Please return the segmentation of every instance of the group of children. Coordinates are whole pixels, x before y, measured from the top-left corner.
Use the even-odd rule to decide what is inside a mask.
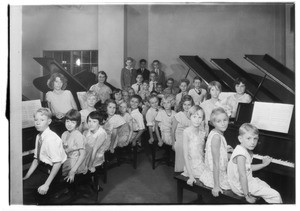
[[[141,67],[137,73],[132,67],[132,59],[130,58],[125,61],[126,66],[122,70],[122,89],[111,90],[104,83],[108,77],[104,71],[100,71],[98,75],[98,84],[94,85],[85,94],[85,104],[81,111],[78,111],[72,95],[68,90],[64,90],[66,86],[66,79],[60,73],[54,73],[49,80],[48,86],[54,90],[47,93],[46,98],[51,111],[47,108],[42,108],[37,111],[34,118],[36,128],[40,133],[36,139],[34,160],[24,179],[24,196],[35,188],[41,194],[46,194],[51,183],[62,165],[62,173],[68,182],[73,182],[76,174],[89,172],[94,172],[96,167],[104,162],[104,152],[109,149],[112,154],[116,147],[122,147],[132,144],[132,146],[140,145],[142,135],[147,127],[150,137],[148,141],[150,144],[167,145],[172,146],[175,152],[175,172],[181,172],[190,179],[186,182],[192,186],[196,177],[206,185],[212,188],[212,194],[216,196],[225,189],[230,189],[237,194],[245,197],[250,204],[255,202],[254,196],[261,196],[269,203],[282,203],[281,198],[278,192],[272,189],[265,183],[257,178],[252,177],[252,172],[267,166],[271,161],[270,157],[263,159],[263,164],[251,165],[252,157],[258,138],[258,130],[252,125],[247,123],[241,126],[239,137],[240,143],[235,150],[228,146],[223,134],[226,130],[229,122],[229,116],[235,116],[237,106],[239,102],[249,103],[252,99],[245,91],[246,80],[239,77],[235,82],[236,93],[229,97],[224,102],[218,98],[222,90],[219,82],[215,81],[209,82],[207,90],[203,88],[202,79],[196,76],[193,81],[193,88],[189,90],[189,80],[185,79],[180,80],[179,89],[174,87],[174,79],[170,78],[166,81],[166,89],[158,80],[156,69],[159,70],[159,61],[155,60],[153,64],[154,70],[148,73],[150,81],[144,80],[147,75],[145,71],[146,60],[140,60]],[[64,119],[66,131],[59,137],[49,129],[52,114],[59,119]],[[39,167],[38,170],[45,176],[36,178],[39,173],[35,170],[39,166],[47,166],[47,173]],[[35,181],[35,186],[30,185],[29,179]],[[136,83],[131,79],[136,73]],[[209,124],[215,128],[209,132]],[[233,151],[231,158],[229,154]],[[60,98],[64,98],[62,102]]]
[[[244,123],[239,129],[239,134],[238,139],[240,143],[234,150],[227,143],[224,134],[228,126],[229,118],[225,110],[221,106],[212,110],[210,117],[210,122],[214,128],[209,134],[205,143],[206,132],[201,125],[205,120],[206,116],[204,110],[200,107],[196,105],[188,110],[190,116],[191,126],[184,129],[183,134],[184,170],[183,175],[188,177],[187,184],[192,185],[196,182],[195,178],[197,178],[205,185],[212,188],[212,195],[216,197],[225,190],[231,189],[235,193],[240,196],[244,196],[248,203],[255,203],[257,197],[262,197],[267,203],[283,203],[280,194],[266,183],[258,178],[253,177],[252,172],[263,168],[270,164],[271,158],[266,155],[261,164],[251,165],[253,156],[253,151],[257,144],[259,133],[258,129],[253,125],[249,123]]]

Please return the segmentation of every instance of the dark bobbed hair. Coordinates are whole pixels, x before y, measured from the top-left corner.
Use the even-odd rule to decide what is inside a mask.
[[[121,92],[123,91],[122,90],[117,88],[113,90],[111,95],[111,99],[115,100],[115,94]],[[121,94],[122,94],[123,93],[121,93]]]
[[[242,77],[239,77],[235,79],[234,82],[234,86],[239,85],[241,83],[245,85],[246,87],[246,79]]]
[[[189,95],[184,95],[181,99],[181,100],[178,107],[178,112],[181,111],[183,111],[183,106],[184,102],[189,101],[191,101],[191,106],[194,106],[194,102],[193,98]]]
[[[56,72],[54,73],[53,73],[49,79],[48,78],[47,85],[48,87],[53,90],[54,88],[54,82],[58,76],[59,79],[60,77],[60,81],[61,80],[63,84],[61,89],[64,90],[65,90],[65,89],[67,86],[67,79],[63,74]]]
[[[188,79],[184,78],[185,79],[181,79],[179,84],[184,83],[186,83],[188,87],[190,83],[190,81]]]
[[[102,111],[107,112],[107,108],[110,103],[112,103],[116,105],[117,108],[117,104],[115,100],[113,99],[107,99],[103,105],[104,107],[103,106]]]
[[[151,97],[152,96],[156,96],[157,98],[158,93],[154,90],[150,92],[149,101]]]
[[[65,117],[65,121],[67,120],[76,121],[76,127],[79,127],[81,123],[81,115],[79,111],[75,109],[71,109],[66,113]]]
[[[202,78],[198,76],[195,76],[193,80],[194,83],[196,79],[197,80],[200,80],[200,82],[203,82]]]
[[[98,81],[99,74],[101,74],[105,76],[105,82],[106,82],[108,77],[106,73],[106,72],[101,70],[101,71],[98,72],[97,79]]]
[[[166,84],[168,81],[172,81],[174,83],[175,82],[174,78],[169,78],[166,80]]]
[[[144,84],[145,83],[149,85],[149,81],[148,80],[144,80],[142,83]]]
[[[142,101],[142,99],[140,95],[134,94],[134,95],[130,97],[130,100],[134,98],[137,99],[138,99],[139,103],[143,102]]]
[[[88,122],[89,117],[90,119],[94,119],[98,120],[100,125],[104,125],[106,120],[108,117],[107,113],[102,111],[98,111],[99,110],[95,111],[92,111],[87,117],[86,121]]]

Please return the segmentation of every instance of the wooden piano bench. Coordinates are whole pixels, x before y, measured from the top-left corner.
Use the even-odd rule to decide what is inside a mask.
[[[195,183],[191,186],[187,184],[188,177],[182,176],[184,175],[179,174],[179,175],[174,176],[174,178],[177,182],[177,203],[182,203],[183,201],[183,190],[185,189],[193,192],[198,194],[198,200],[202,195],[206,195],[209,194],[208,198],[212,198],[211,199],[204,203],[207,204],[248,204],[244,197],[239,196],[234,193],[230,190],[223,190],[223,194],[220,194],[219,197],[213,197],[211,193],[212,188],[206,186],[201,182],[197,178]],[[259,199],[258,201],[259,205],[260,203],[264,203],[263,200]]]

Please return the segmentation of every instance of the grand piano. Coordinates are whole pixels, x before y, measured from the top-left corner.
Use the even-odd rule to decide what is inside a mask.
[[[295,73],[273,58],[269,54],[264,55],[245,55],[245,59],[261,72],[262,77],[247,72],[233,62],[229,59],[211,59],[211,63],[215,65],[216,69],[208,68],[203,64],[204,60],[197,56],[182,56],[178,57],[188,66],[188,68],[201,77],[204,81],[209,82],[213,80],[219,81],[223,86],[226,85],[224,90],[234,91],[233,83],[235,78],[240,77],[244,77],[247,81],[246,92],[252,96],[253,100],[250,104],[239,104],[236,118],[231,120],[227,130],[224,134],[228,144],[234,148],[239,143],[238,138],[238,129],[242,123],[251,121],[253,106],[253,101],[295,104]],[[261,156],[267,155],[273,158],[272,163],[268,166],[260,170],[252,173],[256,176],[267,182],[272,187],[280,192],[284,203],[291,204],[295,204],[295,112],[293,112],[292,118],[289,130],[287,134],[262,130],[260,130],[259,141],[254,151],[254,158],[253,163],[261,163]]]
[[[37,57],[32,58],[41,65],[44,69],[44,76],[38,77],[33,80],[33,85],[40,91],[45,94],[50,90],[47,85],[47,81],[54,72],[58,72],[62,74],[66,77],[68,81],[66,89],[71,91],[74,97],[76,103],[79,110],[81,110],[80,104],[77,96],[77,92],[85,91],[89,90],[90,86],[97,83],[97,78],[95,74],[88,70],[84,70],[74,75],[71,74],[62,67],[62,65],[52,58],[42,57]],[[33,157],[33,152],[35,145],[35,138],[38,133],[34,127],[30,127],[28,128],[23,128],[22,133],[22,141],[23,163],[24,166],[32,161]],[[50,128],[60,136],[66,130],[63,122],[51,121]],[[116,88],[106,81],[105,84],[113,90]],[[47,106],[47,102],[43,101],[41,106]],[[31,100],[26,97],[22,96],[22,100]],[[29,167],[27,165],[25,168]]]

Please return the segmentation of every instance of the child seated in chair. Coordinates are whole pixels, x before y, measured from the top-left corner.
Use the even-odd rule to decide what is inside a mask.
[[[159,100],[157,96],[155,95],[150,95],[149,99],[148,99],[150,106],[146,114],[146,120],[148,128],[150,138],[149,139],[149,144],[152,144],[155,140],[155,129],[156,123],[155,119],[158,113],[159,109]]]
[[[101,166],[104,161],[104,155],[105,151],[109,148],[110,143],[107,139],[107,134],[105,130],[104,131],[103,126],[107,118],[107,114],[105,112],[93,111],[88,115],[87,120],[88,127],[89,129],[83,133],[86,139],[86,146],[85,144],[86,152],[86,157],[84,163],[85,167],[85,171],[86,173],[89,169],[90,172],[95,172],[97,166]]]
[[[86,106],[88,106],[80,111],[81,117],[81,125],[79,127],[79,131],[83,132],[84,131],[88,129],[87,121],[87,117],[89,114],[91,112],[96,110],[95,105],[98,100],[97,95],[94,91],[89,91],[91,90],[87,91],[84,97],[86,100]]]
[[[137,142],[140,141],[140,138],[143,133],[145,129],[144,120],[143,115],[140,113],[139,108],[139,107],[142,102],[142,98],[138,95],[133,95],[130,99],[130,115],[132,116],[133,120],[133,133],[132,142],[132,146],[136,146]],[[139,143],[140,145],[140,142]]]
[[[172,146],[174,144],[171,136],[172,130],[172,121],[175,114],[175,110],[174,112],[171,107],[176,104],[175,103],[175,96],[171,94],[168,94],[163,97],[161,104],[162,105],[164,109],[158,111],[158,113],[156,117],[155,116],[155,121],[157,121],[156,128],[156,134],[158,138],[158,146],[162,146],[164,144]],[[161,134],[159,132],[158,126],[160,128]]]
[[[34,159],[27,173],[23,178],[23,204],[36,204],[37,202],[35,196],[36,192],[40,195],[46,195],[48,191],[52,184],[59,180],[59,178],[61,175],[61,165],[67,160],[67,156],[64,150],[61,138],[49,128],[51,122],[52,114],[49,108],[41,108],[36,111],[34,118],[34,123],[35,127],[39,133],[36,137],[34,155]]]
[[[66,181],[72,183],[74,180],[75,174],[79,174],[85,172],[85,167],[83,163],[86,154],[85,149],[85,138],[78,129],[80,125],[81,121],[81,115],[76,109],[72,109],[66,113],[65,120],[65,125],[67,130],[62,135],[62,140],[64,149],[67,155],[67,159],[64,163],[62,169],[62,176],[64,176]]]
[[[128,104],[126,102],[122,102],[119,107],[119,112],[121,116],[122,116],[128,125],[129,129],[129,133],[128,138],[126,141],[122,142],[118,142],[117,146],[122,147],[127,146],[132,141],[133,129],[133,119],[129,113],[128,112]],[[122,129],[117,132],[121,134],[123,133],[123,129]],[[123,128],[122,126],[121,128]]]
[[[105,108],[104,108],[108,116],[107,122],[106,122],[104,127],[106,130],[108,135],[108,139],[110,139],[110,148],[109,148],[111,153],[115,153],[114,152],[115,147],[119,144],[123,145],[123,143],[128,141],[129,135],[130,133],[128,125],[124,127],[122,127],[123,125],[127,124],[123,117],[118,114],[116,114],[117,105],[115,101],[111,99],[107,99],[105,103]],[[122,128],[122,134],[118,131]]]
[[[163,91],[163,94],[171,94],[176,95],[179,91],[179,89],[178,88],[174,86],[174,82],[175,82],[173,78],[168,78],[166,82],[166,87]]]
[[[115,91],[114,89],[111,95],[112,96],[111,99],[115,100],[115,101],[117,105],[117,108],[123,101],[122,92],[123,91],[119,89],[115,89]]]

